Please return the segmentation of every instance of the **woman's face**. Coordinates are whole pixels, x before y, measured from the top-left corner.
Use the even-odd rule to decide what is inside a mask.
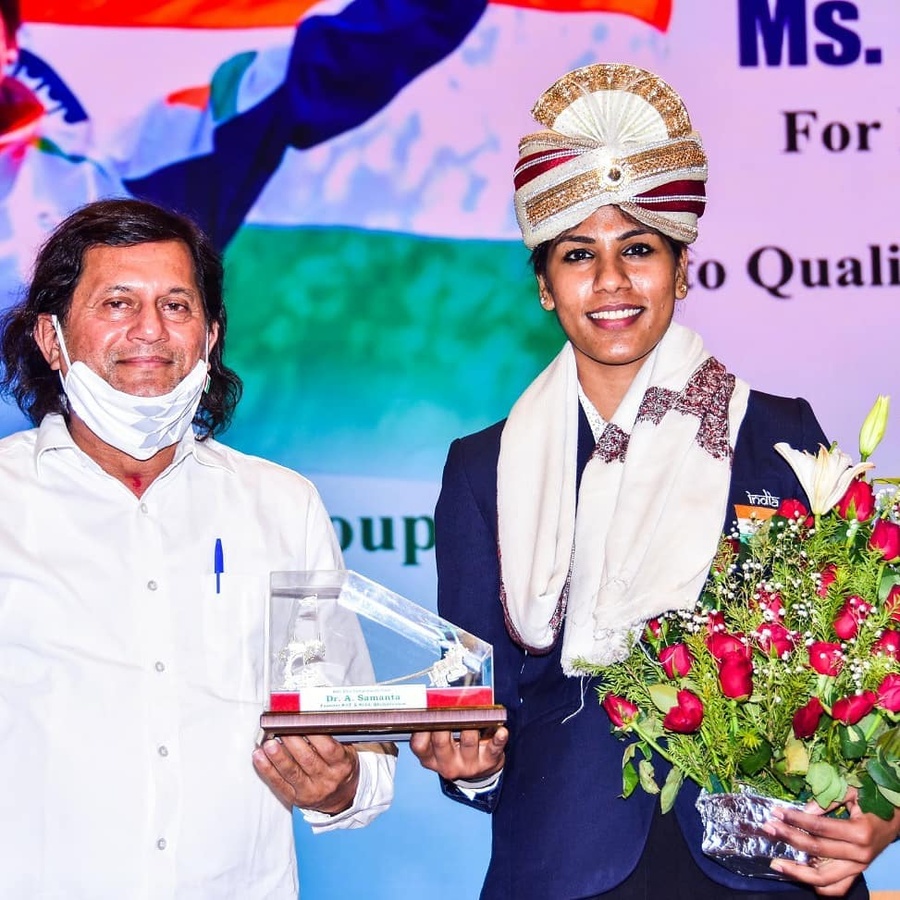
[[[539,278],[544,308],[555,309],[561,326],[575,350],[579,379],[590,397],[596,392],[604,393],[607,387],[620,400],[645,358],[659,342],[670,325],[674,309],[676,283],[686,283],[686,252],[676,259],[672,248],[663,236],[623,214],[617,206],[603,206],[577,226],[556,237],[549,250],[545,275]]]

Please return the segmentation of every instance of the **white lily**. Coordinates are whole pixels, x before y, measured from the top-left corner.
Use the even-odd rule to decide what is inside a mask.
[[[781,442],[774,445],[774,449],[784,457],[795,473],[803,488],[811,504],[811,512],[817,516],[827,512],[840,500],[853,480],[861,473],[874,467],[874,463],[862,462],[854,465],[851,457],[836,448],[828,449],[821,445],[817,454],[796,450],[786,443]]]

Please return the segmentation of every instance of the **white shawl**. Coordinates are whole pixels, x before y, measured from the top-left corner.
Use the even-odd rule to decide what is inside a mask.
[[[548,652],[563,630],[562,665],[567,675],[579,674],[572,665],[578,658],[604,666],[624,657],[630,630],[664,611],[692,606],[699,594],[715,552],[725,515],[734,442],[748,402],[749,389],[704,350],[700,336],[674,322],[647,361],[604,431],[582,475],[577,501],[575,496],[578,430],[577,374],[574,353],[569,343],[522,395],[512,409],[502,433],[498,469],[498,526],[502,600],[511,636],[530,652]]]

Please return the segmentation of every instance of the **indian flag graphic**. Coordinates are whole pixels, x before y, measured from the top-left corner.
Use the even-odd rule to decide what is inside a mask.
[[[607,0],[456,0],[445,5],[428,0],[329,2],[218,2],[203,0],[24,3],[22,45],[28,59],[46,63],[49,80],[21,71],[47,109],[37,138],[90,172],[53,188],[52,210],[36,223],[26,195],[21,204],[28,257],[45,231],[70,209],[103,193],[133,193],[193,214],[228,254],[229,360],[245,380],[246,391],[228,441],[313,474],[436,479],[449,440],[499,417],[560,344],[560,333],[539,309],[512,211],[512,173],[518,136],[534,126],[526,112],[539,91],[567,68],[624,53],[638,39],[653,58],[661,49],[672,3]],[[81,137],[71,148],[72,112],[77,106]],[[23,278],[29,259],[20,251],[16,272]],[[72,100],[63,110],[53,100],[63,90]],[[527,70],[509,62],[524,58],[532,61]],[[110,80],[122,81],[123,90],[110,92]]]

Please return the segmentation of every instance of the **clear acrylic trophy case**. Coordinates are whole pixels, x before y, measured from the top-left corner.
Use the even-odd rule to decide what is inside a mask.
[[[342,740],[407,740],[411,731],[492,729],[506,721],[506,709],[493,703],[492,646],[422,607],[351,570],[271,572],[266,637],[266,709],[260,720],[265,734],[330,734]]]

